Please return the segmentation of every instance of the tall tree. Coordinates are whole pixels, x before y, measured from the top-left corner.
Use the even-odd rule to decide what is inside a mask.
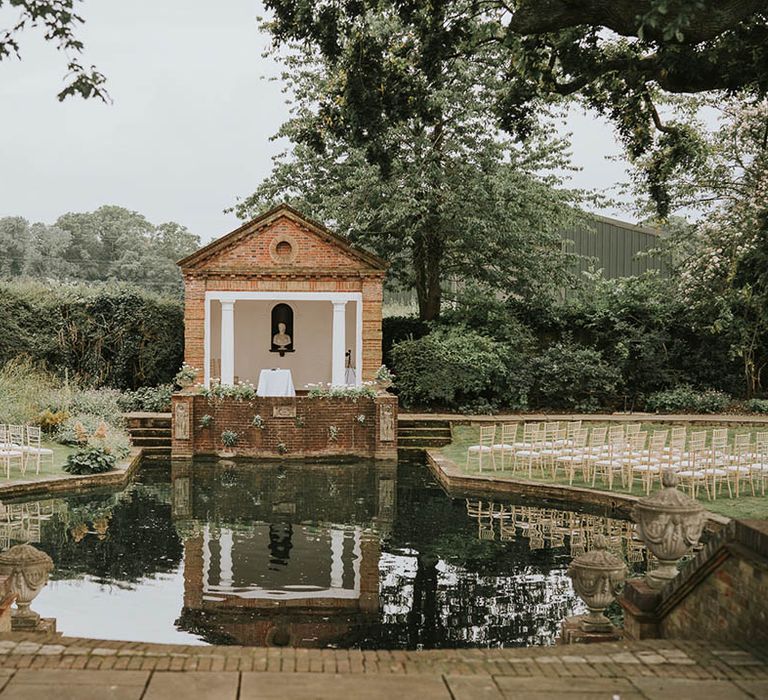
[[[759,393],[764,389],[763,374],[768,364],[768,207],[768,98],[748,104],[735,100],[723,100],[711,105],[720,111],[720,118],[714,130],[695,120],[689,125],[699,132],[702,151],[697,167],[678,173],[673,180],[673,199],[679,206],[700,211],[700,218],[681,235],[674,237],[681,293],[691,307],[701,309],[708,331],[727,337],[732,355],[743,363],[745,388],[748,395]]]
[[[84,44],[77,38],[76,30],[83,22],[83,18],[74,10],[79,0],[0,0],[0,9],[7,18],[13,17],[10,27],[0,30],[0,61],[13,56],[20,57],[19,35],[27,28],[42,27],[45,40],[55,43],[56,47],[66,55],[68,73],[65,79],[65,87],[57,94],[60,101],[69,96],[78,95],[84,98],[96,97],[105,101],[109,99],[105,86],[106,78],[93,66],[85,67],[79,58]]]
[[[139,213],[121,207],[109,205],[90,212],[64,214],[51,226],[40,223],[30,224],[21,217],[0,218],[0,248],[5,252],[0,258],[0,277],[25,277],[41,279],[130,282],[158,292],[176,292],[181,290],[181,280],[176,261],[194,251],[200,244],[199,238],[177,223],[169,222],[156,226]]]
[[[326,102],[345,116],[351,135],[362,145],[380,144],[380,135],[393,123],[400,123],[429,112],[428,86],[406,61],[392,59],[371,36],[366,19],[372,12],[397,14],[413,42],[429,48],[422,56],[426,67],[459,56],[504,76],[491,94],[501,126],[513,133],[527,135],[543,106],[572,95],[613,120],[631,159],[652,151],[660,154],[647,178],[661,214],[666,213],[665,189],[671,161],[685,169],[698,154],[695,137],[678,119],[665,123],[654,103],[660,94],[696,93],[713,90],[762,96],[768,87],[768,0],[525,0],[435,0],[426,4],[407,0],[358,0],[342,3],[331,0],[265,0],[265,6],[275,14],[271,29],[276,42],[309,41],[338,67],[338,83]],[[386,157],[386,148],[369,149],[369,157]],[[488,46],[499,48],[489,54]]]
[[[348,115],[334,108],[334,96],[345,75],[339,64],[324,58],[310,46],[294,47],[284,58],[286,70],[283,76],[294,96],[293,115],[277,135],[291,141],[294,150],[277,158],[273,172],[251,196],[237,206],[238,215],[248,217],[268,205],[286,199],[391,261],[393,276],[402,287],[416,289],[421,319],[429,320],[439,316],[445,287],[453,280],[475,281],[490,289],[523,295],[543,293],[565,277],[566,261],[557,231],[577,216],[574,207],[581,193],[564,189],[556,173],[568,168],[566,145],[540,129],[533,130],[525,149],[493,129],[490,98],[503,76],[458,56],[435,55],[431,44],[418,41],[396,14],[369,13],[355,43],[363,61],[368,50],[383,56],[422,84],[423,111],[408,119],[390,124],[364,146],[359,146],[352,132],[367,129],[368,119],[349,122]]]

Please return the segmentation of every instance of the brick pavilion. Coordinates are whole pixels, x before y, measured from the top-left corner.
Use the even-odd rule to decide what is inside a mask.
[[[283,203],[179,261],[185,285],[185,362],[199,369],[203,387],[251,384],[259,387],[258,405],[249,406],[268,423],[254,435],[241,410],[234,415],[225,402],[206,407],[188,391],[174,397],[174,457],[216,452],[217,437],[226,429],[246,436],[237,450],[243,456],[269,456],[278,447],[295,457],[343,452],[363,456],[396,455],[396,445],[392,433],[396,415],[396,398],[382,393],[375,400],[381,407],[333,405],[329,398],[323,405],[305,403],[311,386],[354,387],[373,380],[382,358],[382,289],[388,263],[355,245]],[[295,419],[296,427],[307,428],[299,435],[289,435],[285,421],[278,432],[275,419]],[[271,392],[266,382],[278,375],[284,378],[284,391]],[[217,424],[203,432],[197,422],[201,410]],[[345,431],[340,424],[353,413],[359,424]],[[334,425],[323,425],[330,414],[340,416]],[[364,426],[366,411],[372,414],[369,427]],[[374,437],[374,423],[381,428]]]

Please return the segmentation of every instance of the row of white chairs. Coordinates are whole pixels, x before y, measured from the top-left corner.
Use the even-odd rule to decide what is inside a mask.
[[[54,456],[53,450],[42,446],[42,432],[40,427],[29,425],[0,424],[0,466],[5,467],[6,480],[10,479],[12,466],[18,466],[19,472],[24,475],[32,462],[34,462],[35,474],[39,474],[43,461],[49,461],[53,466]]]
[[[666,470],[675,471],[682,486],[696,496],[703,487],[708,499],[714,499],[726,489],[731,497],[739,497],[748,485],[751,495],[765,494],[765,485],[768,478],[768,432],[757,433],[754,439],[750,433],[737,434],[730,442],[727,429],[703,430],[689,430],[684,427],[656,430],[649,435],[639,423],[586,428],[579,422],[528,423],[523,425],[521,437],[518,422],[501,425],[499,442],[497,425],[481,427],[479,444],[470,446],[467,453],[467,469],[476,464],[479,471],[485,466],[524,472],[531,479],[535,469],[543,476],[557,479],[559,471],[572,485],[579,471],[583,482],[594,487],[598,481],[612,490],[616,484],[630,491],[638,480],[647,494],[655,484],[660,484],[662,473]]]

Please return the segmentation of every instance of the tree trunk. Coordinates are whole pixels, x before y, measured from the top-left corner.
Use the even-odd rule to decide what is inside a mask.
[[[443,239],[439,233],[432,231],[419,237],[414,246],[414,261],[413,259],[420,320],[429,321],[436,319],[440,314],[442,298],[441,277],[441,268],[445,248]]]

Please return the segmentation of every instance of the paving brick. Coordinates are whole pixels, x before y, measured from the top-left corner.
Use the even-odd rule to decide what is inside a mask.
[[[451,700],[451,695],[442,677],[438,675],[387,676],[373,676],[366,674],[323,675],[298,673],[282,675],[268,673],[258,674],[243,673],[242,677],[240,699],[246,700],[335,700],[342,698],[365,698],[365,700],[392,700],[396,698],[417,698],[421,700]]]
[[[730,681],[718,680],[697,680],[646,678],[638,678],[631,681],[634,686],[649,700],[668,700],[672,698],[676,700],[750,700],[750,696],[746,692]]]
[[[445,680],[450,690],[454,700],[504,700],[504,696],[492,677],[488,676],[449,676],[445,676]]]
[[[185,700],[236,700],[239,682],[239,672],[220,672],[216,673],[188,671],[183,673],[165,672],[155,672],[152,676],[143,700],[175,700],[181,698]]]

